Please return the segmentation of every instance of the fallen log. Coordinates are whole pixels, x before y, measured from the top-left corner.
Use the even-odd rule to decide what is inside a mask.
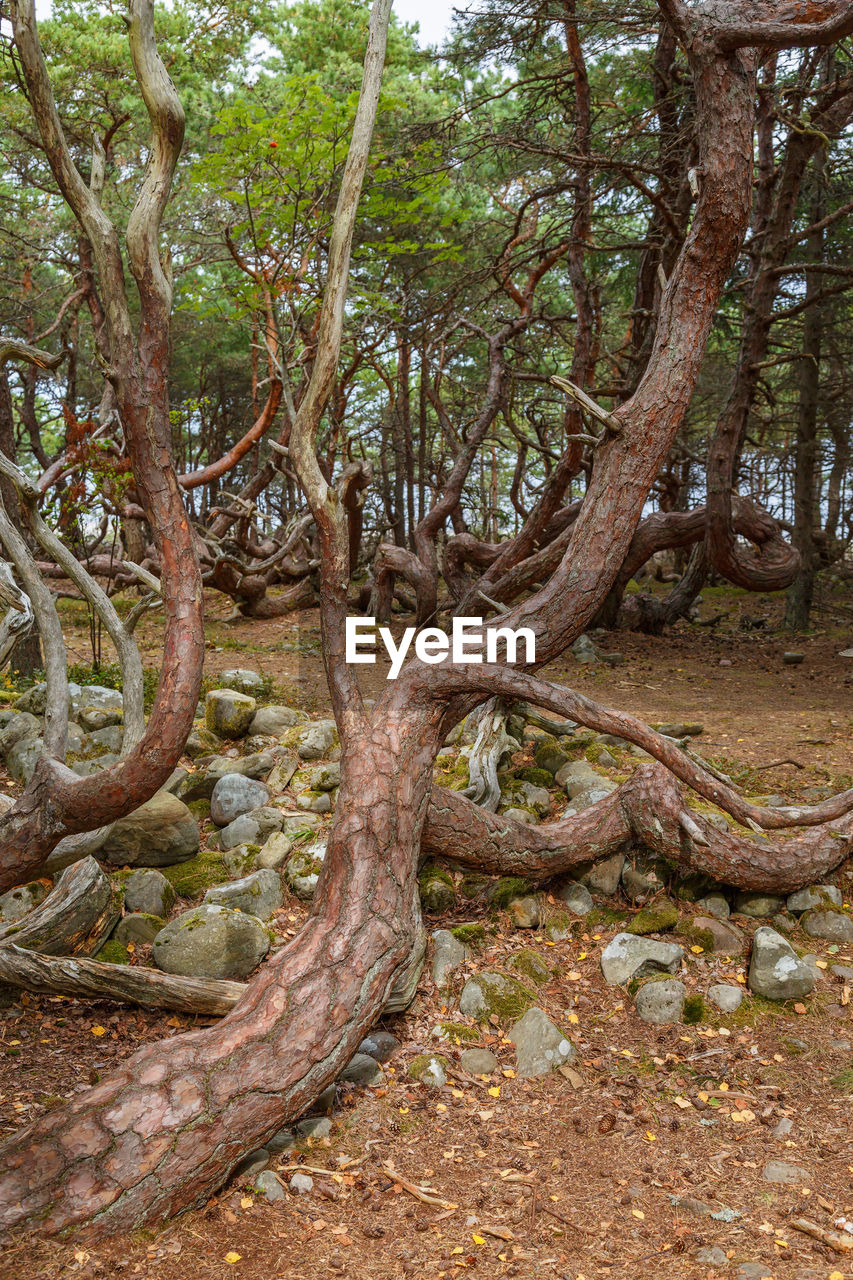
[[[76,957],[52,957],[32,952],[16,945],[0,945],[0,983],[5,983],[34,992],[110,1000],[207,1016],[222,1016],[232,1009],[247,988],[245,983],[171,975],[155,970]]]

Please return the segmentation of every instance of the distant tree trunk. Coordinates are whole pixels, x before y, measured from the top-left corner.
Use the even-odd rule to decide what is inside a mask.
[[[818,445],[818,415],[820,402],[821,356],[824,310],[817,298],[824,284],[820,271],[807,271],[805,300],[808,305],[804,314],[802,336],[803,352],[797,368],[799,396],[795,453],[794,489],[794,527],[793,542],[800,555],[800,569],[786,594],[785,627],[792,631],[805,631],[809,626],[818,560],[814,534],[820,520],[818,507],[816,477]],[[814,263],[823,262],[825,237],[820,222],[826,212],[825,189],[825,146],[815,158],[812,169],[813,193],[810,205],[810,220],[814,226],[806,241],[807,261]]]
[[[32,679],[36,672],[43,670],[44,663],[37,624],[35,621],[29,633],[17,643],[9,659],[10,674]],[[0,369],[0,449],[12,462],[16,462],[16,449],[12,398],[6,369]],[[27,534],[21,517],[18,494],[10,480],[0,474],[0,497],[7,513],[14,526],[26,540]]]

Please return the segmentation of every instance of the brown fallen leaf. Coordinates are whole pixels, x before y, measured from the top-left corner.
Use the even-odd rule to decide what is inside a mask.
[[[513,1233],[510,1229],[502,1227],[494,1227],[482,1224],[477,1227],[480,1233],[489,1235],[505,1241],[510,1241],[515,1238]]]
[[[574,1090],[579,1090],[583,1084],[583,1079],[579,1073],[572,1068],[566,1065],[561,1065],[558,1069],[559,1073],[568,1081]]]

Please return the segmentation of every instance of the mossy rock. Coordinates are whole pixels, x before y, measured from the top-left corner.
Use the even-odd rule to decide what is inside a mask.
[[[628,914],[626,909],[617,909],[596,905],[582,921],[585,931],[590,931],[602,927],[607,928],[615,925],[624,926]]]
[[[500,973],[488,971],[468,979],[460,997],[460,1010],[465,1016],[474,1018],[479,1022],[488,1022],[493,1019],[502,1024],[514,1022],[536,1004],[538,998],[535,992],[516,979]]]
[[[558,942],[566,940],[574,936],[575,932],[587,929],[587,918],[572,916],[564,912],[556,912],[548,918],[545,927],[545,933],[551,941]]]
[[[572,757],[555,738],[549,738],[541,741],[537,744],[534,754],[534,761],[538,772],[545,773],[549,776],[550,782],[541,782],[537,781],[537,785],[553,785],[553,778],[562,766],[571,761]],[[531,777],[530,781],[535,781]]]
[[[97,951],[94,958],[100,962],[127,966],[130,962],[130,955],[126,944],[112,937]]]
[[[460,924],[451,930],[452,935],[465,946],[476,947],[483,944],[487,935],[486,928],[481,924],[472,922]]]
[[[203,798],[187,802],[187,806],[197,821],[202,822],[210,817],[210,809],[211,807],[209,798]]]
[[[676,907],[671,903],[662,903],[656,906],[644,908],[637,913],[626,931],[631,934],[642,935],[664,932],[676,927],[679,919]]]
[[[490,883],[489,877],[473,873],[463,875],[458,886],[458,891],[461,895],[469,900],[479,896],[484,893]]]
[[[552,773],[542,768],[529,768],[521,771],[516,775],[518,779],[546,789],[554,787],[554,778]]]
[[[450,1068],[450,1064],[447,1058],[442,1055],[434,1053],[424,1053],[413,1059],[408,1068],[408,1075],[414,1080],[419,1081],[430,1066],[433,1061],[438,1062],[446,1073]]]
[[[520,877],[503,877],[493,883],[488,892],[488,900],[490,905],[499,909],[504,909],[513,898],[526,896],[530,891],[531,887],[528,881]]]
[[[694,1025],[703,1022],[707,1016],[707,1008],[701,995],[697,993],[692,993],[685,996],[682,1012],[682,1020],[684,1024]]]
[[[438,1024],[438,1029],[441,1038],[456,1043],[465,1043],[479,1041],[480,1037],[479,1030],[464,1023],[459,1023],[448,1021],[444,1021]]]
[[[552,977],[552,969],[545,957],[532,948],[524,948],[513,956],[510,962],[511,967],[540,987]]]
[[[683,938],[690,946],[700,946],[704,952],[711,954],[714,952],[716,943],[713,935],[709,930],[705,930],[688,923],[682,923],[676,931],[679,937]]]
[[[161,868],[162,874],[167,878],[177,894],[182,898],[189,899],[199,896],[228,878],[228,871],[221,852],[214,850],[202,850],[196,857],[185,862]]]
[[[434,863],[428,863],[422,868],[419,878],[421,901],[426,910],[434,912],[441,912],[449,909],[455,904],[456,894],[452,877],[446,869]]]

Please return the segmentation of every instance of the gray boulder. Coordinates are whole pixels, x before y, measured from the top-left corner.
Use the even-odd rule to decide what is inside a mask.
[[[130,912],[165,917],[176,899],[176,892],[166,877],[155,868],[142,868],[131,873],[124,886],[124,906]]]
[[[88,752],[103,752],[117,753],[121,751],[124,736],[123,729],[120,725],[112,725],[90,732],[87,744],[82,739],[82,733],[78,746],[72,746],[70,738],[68,743],[69,750],[80,751],[84,749]]]
[[[4,924],[11,924],[21,919],[41,903],[47,895],[48,887],[39,881],[34,881],[28,884],[17,887],[0,896],[0,921]]]
[[[796,954],[788,941],[770,927],[762,926],[755,933],[748,977],[749,988],[756,994],[775,1000],[798,999],[810,993],[814,989],[815,979],[812,970]]]
[[[268,920],[282,904],[283,894],[280,877],[276,871],[267,868],[255,871],[243,878],[230,883],[212,887],[205,894],[203,902],[221,905],[244,912],[261,920]]]
[[[43,742],[42,737],[29,733],[17,739],[5,754],[5,765],[10,776],[17,781],[24,783],[28,783],[32,777],[37,763],[43,752]]]
[[[123,706],[123,697],[120,691],[105,686],[91,685],[81,687],[69,682],[69,691],[71,711],[75,719],[80,719],[85,709],[110,710],[121,710]]]
[[[587,809],[605,798],[617,789],[617,784],[609,782],[607,779],[599,778],[594,786],[583,790],[572,798],[572,808],[577,812]]]
[[[712,985],[708,990],[708,1000],[724,1013],[733,1013],[739,1008],[743,998],[743,992],[741,988],[733,984],[719,983]]]
[[[728,902],[722,893],[713,892],[697,900],[695,904],[697,909],[706,915],[710,915],[720,920],[727,920],[731,913]]]
[[[771,1160],[765,1165],[762,1175],[765,1180],[777,1184],[800,1185],[810,1185],[813,1176],[803,1167],[777,1160]]]
[[[755,918],[770,918],[785,906],[785,899],[774,895],[751,892],[740,892],[736,894],[734,908],[735,912]]]
[[[232,740],[244,737],[248,731],[256,711],[257,705],[254,698],[239,692],[228,689],[211,690],[207,695],[205,706],[205,722],[207,729],[221,738]]]
[[[152,914],[136,912],[126,915],[118,922],[112,936],[115,940],[123,944],[132,943],[140,943],[147,944],[152,943],[154,939],[165,926],[164,918]]]
[[[266,805],[270,799],[270,792],[264,784],[237,773],[229,773],[220,778],[216,783],[211,794],[211,819],[222,828],[244,814]]]
[[[219,674],[218,681],[220,688],[231,691],[236,691],[248,695],[253,696],[262,692],[266,683],[263,677],[252,669],[227,669]]]
[[[534,1006],[527,1011],[519,1021],[515,1023],[509,1033],[509,1039],[516,1045],[516,1055],[519,1077],[531,1077],[546,1075],[558,1067],[570,1062],[576,1055],[576,1050],[563,1032],[551,1022],[543,1010]]]
[[[828,909],[814,909],[805,913],[801,920],[802,926],[806,934],[811,937],[827,940],[835,943],[846,944],[853,944],[853,919],[842,911],[836,911]]]
[[[282,829],[282,815],[277,809],[270,807],[260,807],[242,815],[221,829],[218,836],[219,848],[224,851],[243,843],[262,845],[270,835]]]
[[[299,757],[304,760],[311,760],[323,758],[338,741],[337,729],[333,720],[325,720],[315,722],[306,727],[298,736],[296,746]]]
[[[166,972],[188,976],[222,979],[242,979],[252,972],[268,952],[271,939],[260,920],[241,911],[214,904],[204,904],[178,916],[156,935],[153,944],[153,957],[156,965]]]
[[[499,1064],[497,1057],[489,1049],[471,1048],[463,1051],[460,1056],[460,1065],[464,1071],[471,1075],[489,1075],[496,1070]]]
[[[517,1019],[535,1003],[535,996],[528,988],[516,980],[500,973],[486,971],[471,978],[465,983],[460,998],[459,1007],[464,1016],[487,1022],[493,1015],[501,1022]]]
[[[99,852],[99,857],[117,866],[155,867],[172,865],[193,858],[199,851],[199,829],[191,812],[183,802],[168,792],[162,791],[136,810],[113,825]]]
[[[593,768],[585,760],[580,761],[572,761],[564,764],[556,771],[555,780],[559,786],[565,786],[570,797],[572,793],[568,790],[571,779],[585,779],[584,785],[597,782],[599,776]],[[582,784],[577,790],[583,790]]]
[[[308,719],[305,713],[283,705],[269,705],[258,708],[250,724],[249,731],[251,735],[266,735],[278,738],[288,729]]]
[[[576,916],[585,916],[594,908],[593,898],[585,885],[576,881],[565,881],[556,889],[556,895],[567,910]]]
[[[649,937],[622,932],[616,935],[603,950],[601,956],[601,967],[606,982],[611,985],[623,985],[635,977],[641,977],[658,972],[675,973],[679,968],[684,955],[683,948],[675,944],[655,940]]]
[[[732,955],[740,954],[745,950],[746,942],[744,934],[732,924],[712,916],[700,916],[693,919],[693,927],[703,932],[713,940],[711,952]]]
[[[789,895],[787,899],[787,909],[794,914],[799,914],[815,908],[826,907],[831,903],[840,907],[842,903],[841,891],[836,885],[815,885],[797,891]]]
[[[255,861],[255,866],[260,869],[267,868],[277,871],[285,864],[293,848],[293,841],[287,836],[280,832],[274,832],[267,840],[256,856]]]
[[[180,787],[178,793],[181,798],[188,802],[199,799],[210,799],[217,783],[222,777],[235,774],[254,779],[266,778],[275,765],[275,757],[269,752],[264,751],[233,759],[225,756],[215,756],[209,759],[204,769],[191,774]]]
[[[359,1045],[358,1052],[369,1056],[380,1062],[384,1062],[392,1058],[400,1047],[400,1041],[390,1032],[377,1030],[370,1033]]]
[[[434,950],[432,968],[432,975],[435,985],[440,989],[446,986],[450,975],[466,961],[466,951],[462,944],[449,930],[440,929],[434,931],[432,935]]]
[[[626,857],[621,853],[617,853],[605,859],[580,866],[576,872],[578,879],[592,891],[608,896],[614,895],[619,886]]]
[[[123,712],[121,708],[115,708],[111,709],[94,707],[85,707],[80,710],[79,716],[80,724],[86,732],[95,732],[113,726],[121,725],[123,721]]]
[[[6,756],[15,743],[27,737],[38,737],[41,732],[41,721],[34,715],[26,711],[18,711],[12,713],[11,717],[0,733],[0,755]]]
[[[541,909],[539,900],[531,894],[513,898],[507,903],[506,910],[517,928],[538,928],[541,918]]]
[[[677,1023],[681,1021],[686,992],[686,986],[679,980],[674,978],[647,982],[636,992],[635,1005],[638,1016],[645,1022],[661,1025]]]
[[[340,786],[341,776],[341,767],[339,762],[331,762],[321,766],[312,773],[310,786],[314,791],[329,792]]]
[[[300,898],[307,900],[313,897],[326,853],[326,841],[316,841],[311,845],[293,853],[286,864],[285,878],[292,891]]]
[[[274,1171],[268,1169],[260,1172],[253,1178],[252,1185],[270,1201],[278,1201],[286,1198],[286,1194],[280,1180]]]
[[[357,1052],[341,1074],[340,1079],[347,1082],[372,1087],[380,1085],[384,1082],[385,1076],[376,1059],[368,1054]]]

